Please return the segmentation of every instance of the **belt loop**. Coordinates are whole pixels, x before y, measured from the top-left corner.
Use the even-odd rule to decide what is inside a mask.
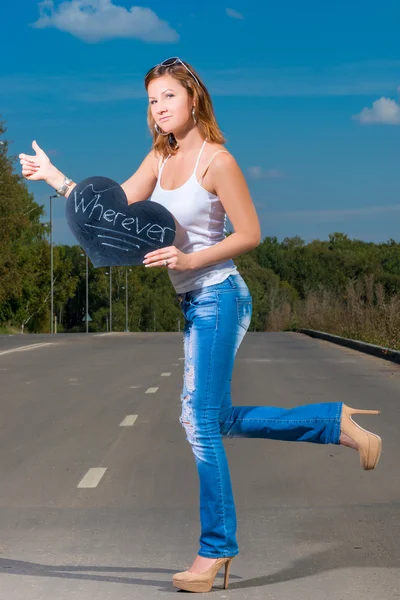
[[[228,278],[227,278],[232,288],[236,288],[237,287],[236,283],[233,278],[232,275],[229,275]]]

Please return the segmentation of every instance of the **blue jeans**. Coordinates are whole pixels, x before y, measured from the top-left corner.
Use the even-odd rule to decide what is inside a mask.
[[[214,558],[236,556],[239,552],[236,536],[237,522],[229,470],[222,437],[242,437],[339,444],[342,402],[304,405],[288,409],[270,406],[232,406],[230,388],[235,354],[250,324],[252,309],[252,300],[248,287],[239,273],[234,273],[221,283],[175,295],[185,316],[184,337],[184,352],[185,358],[182,396],[182,411],[180,420],[192,449],[197,467],[200,487],[200,514],[201,530],[199,556]]]

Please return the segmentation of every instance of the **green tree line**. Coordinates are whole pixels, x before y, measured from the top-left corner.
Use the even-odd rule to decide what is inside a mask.
[[[278,241],[277,237],[266,237],[257,248],[235,259],[235,263],[250,289],[253,299],[253,313],[249,331],[276,331],[303,328],[317,329],[394,348],[400,349],[400,244],[391,239],[379,244],[349,238],[345,233],[332,232],[327,240],[314,240],[307,244],[297,236]],[[45,210],[29,192],[24,178],[14,169],[18,158],[9,154],[9,142],[1,137],[0,150],[0,333],[45,333],[50,331],[50,262],[49,223],[40,222]],[[183,328],[183,316],[165,268],[112,267],[112,331],[124,331],[126,326],[126,282],[128,282],[128,331],[176,331]],[[53,245],[54,313],[57,317],[57,332],[82,332],[86,330],[86,256],[81,246]],[[109,325],[110,277],[108,268],[94,268],[90,261],[88,268],[90,332],[105,332]],[[6,133],[5,123],[0,120],[0,136]]]

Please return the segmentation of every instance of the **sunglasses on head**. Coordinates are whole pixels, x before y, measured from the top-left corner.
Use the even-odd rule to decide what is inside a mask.
[[[151,68],[147,73],[146,76],[156,67],[159,66],[172,66],[176,64],[177,63],[179,63],[190,73],[200,87],[200,83],[197,78],[192,72],[183,62],[179,57],[172,57],[165,60]]]

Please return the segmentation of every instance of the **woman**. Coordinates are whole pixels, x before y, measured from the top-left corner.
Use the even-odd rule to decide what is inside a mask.
[[[151,68],[144,78],[149,99],[148,124],[153,137],[152,148],[136,172],[122,186],[130,203],[151,199],[167,207],[181,226],[175,245],[148,253],[144,262],[147,267],[166,267],[185,318],[184,339],[185,359],[181,422],[194,455],[200,483],[200,548],[190,568],[173,576],[173,584],[180,589],[199,592],[210,591],[219,568],[225,565],[224,588],[228,586],[230,562],[239,552],[236,537],[236,515],[227,460],[222,442],[222,436],[265,438],[292,441],[341,444],[358,449],[363,469],[374,469],[381,453],[381,438],[355,425],[350,416],[355,413],[376,414],[380,411],[352,409],[341,402],[308,405],[285,409],[268,406],[231,406],[230,385],[235,355],[250,323],[252,300],[249,289],[231,259],[256,247],[260,242],[260,224],[243,175],[234,158],[223,146],[225,141],[215,119],[211,98],[199,76],[190,65],[175,57]],[[75,184],[53,166],[44,152],[33,142],[35,156],[20,155],[23,175],[30,180],[43,179],[66,197]],[[234,233],[228,237],[223,236],[226,213],[234,226]]]

